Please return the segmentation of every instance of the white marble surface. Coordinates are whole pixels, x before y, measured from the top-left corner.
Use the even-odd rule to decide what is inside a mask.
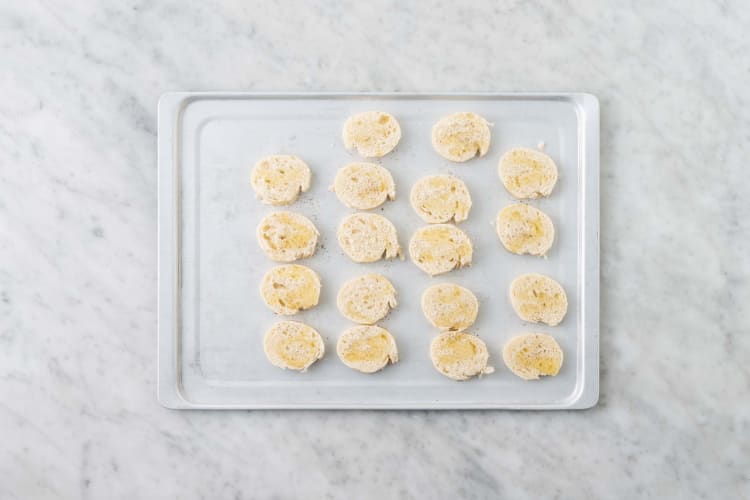
[[[744,189],[750,145],[750,10],[745,2],[566,2],[426,2],[292,3],[225,1],[207,7],[191,2],[66,2],[40,1],[0,3],[0,444],[0,498],[513,498],[748,498],[750,489],[750,323],[744,310],[750,303],[750,206]],[[602,395],[599,407],[585,412],[176,412],[160,408],[155,399],[156,216],[155,115],[158,95],[167,90],[369,90],[373,91],[576,90],[598,94],[602,109]]]

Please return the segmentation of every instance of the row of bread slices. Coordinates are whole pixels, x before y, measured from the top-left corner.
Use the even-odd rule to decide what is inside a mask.
[[[450,224],[433,224],[417,229],[409,243],[409,253],[412,261],[423,271],[433,276],[472,264],[473,246],[470,238],[462,229]],[[395,226],[385,217],[378,214],[360,212],[346,216],[337,228],[337,240],[344,253],[353,261],[359,263],[375,262],[383,258],[392,259],[402,255]],[[301,214],[289,211],[281,211],[269,214],[261,220],[256,231],[259,246],[268,258],[277,262],[291,262],[312,256],[316,251],[319,232],[313,222]],[[547,214],[527,205],[515,204],[504,208],[497,215],[496,228],[499,239],[507,250],[517,254],[545,255],[554,241],[554,227]]]
[[[337,296],[337,307],[342,315],[358,324],[342,333],[337,343],[337,354],[345,365],[365,373],[373,373],[398,360],[398,349],[394,338],[388,331],[374,324],[383,318],[397,305],[395,289],[388,279],[379,274],[368,274],[350,280],[341,287]],[[447,377],[457,380],[465,380],[474,376],[491,373],[494,369],[488,365],[489,354],[485,343],[479,337],[464,332],[477,318],[479,303],[475,295],[469,290],[454,284],[444,283],[431,286],[422,295],[422,311],[429,323],[443,332],[431,342],[430,356],[436,369]],[[300,322],[282,321],[272,326],[264,338],[265,353],[272,364],[283,368],[303,371],[325,354],[323,339],[313,328]],[[567,298],[563,289],[557,282],[543,275],[530,274],[519,277],[511,283],[509,293],[512,306],[522,320],[555,325],[563,319],[567,311]],[[508,341],[503,350],[504,362],[513,373],[526,380],[556,375],[562,365],[563,355],[558,343],[549,335],[535,333],[516,336]],[[320,281],[315,276],[308,286],[317,300],[320,290]],[[280,314],[294,314],[297,310],[277,309],[278,301],[268,305]],[[285,305],[298,304],[298,297],[285,297]],[[268,289],[279,290],[285,287],[271,285]],[[289,265],[283,267],[308,269],[303,266]]]
[[[310,188],[312,176],[309,166],[297,156],[285,155],[273,155],[262,158],[254,165],[251,175],[251,183],[256,194],[263,203],[274,205],[288,205],[295,201],[301,192],[306,192]],[[500,158],[499,173],[503,184],[509,192],[519,199],[536,198],[550,195],[557,181],[558,173],[557,166],[551,158],[542,152],[525,148],[513,148]],[[465,220],[471,205],[471,199],[464,183],[458,178],[448,175],[437,175],[423,178],[411,189],[410,200],[413,207],[425,222],[436,223]],[[350,208],[365,210],[376,208],[386,201],[395,199],[395,184],[391,173],[384,167],[373,163],[355,162],[338,169],[332,189],[343,204]]]
[[[459,112],[442,117],[432,128],[432,145],[436,152],[443,157],[454,162],[464,162],[478,156],[482,157],[488,152],[491,141],[490,123],[482,117],[472,112]],[[535,198],[549,195],[555,184],[557,177],[557,169],[552,160],[546,155],[538,151],[524,148],[516,148],[503,155],[500,161],[499,170],[501,179],[507,190],[517,198]],[[368,111],[351,116],[344,124],[343,139],[345,147],[349,149],[356,149],[359,154],[367,158],[381,157],[393,150],[401,140],[401,128],[395,117],[383,111]]]

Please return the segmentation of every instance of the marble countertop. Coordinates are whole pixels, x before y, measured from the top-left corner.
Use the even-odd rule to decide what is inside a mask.
[[[750,203],[741,191],[750,153],[750,41],[750,11],[744,2],[653,2],[650,7],[577,1],[555,6],[548,2],[352,2],[214,2],[211,6],[185,2],[128,1],[111,2],[6,2],[0,6],[0,259],[0,499],[91,498],[750,498],[750,324],[743,310],[750,302]],[[584,412],[281,412],[177,412],[162,408],[156,401],[156,199],[155,130],[157,98],[167,90],[422,91],[586,91],[601,101],[601,398],[598,407]]]

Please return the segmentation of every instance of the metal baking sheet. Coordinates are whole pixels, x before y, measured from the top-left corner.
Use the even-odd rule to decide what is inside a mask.
[[[599,266],[599,111],[597,98],[588,94],[471,94],[467,95],[168,93],[158,103],[159,230],[158,399],[168,408],[239,409],[285,408],[458,409],[580,409],[594,406],[598,400]],[[436,277],[428,277],[407,259],[369,264],[354,264],[341,252],[335,237],[338,222],[350,212],[329,189],[338,167],[361,158],[343,148],[341,128],[348,115],[366,110],[384,110],[398,117],[404,137],[395,151],[376,161],[390,170],[396,182],[397,199],[376,210],[395,223],[403,249],[421,222],[408,203],[408,192],[416,180],[428,174],[451,173],[465,180],[475,201],[468,220],[459,225],[474,240],[473,266]],[[263,354],[262,337],[269,326],[280,319],[263,305],[257,289],[262,276],[274,264],[263,255],[255,241],[255,227],[262,217],[275,209],[258,202],[248,181],[252,165],[263,155],[284,153],[301,156],[313,169],[313,187],[289,208],[310,217],[321,232],[317,254],[302,262],[319,273],[323,285],[320,306],[291,318],[310,324],[320,332],[326,343],[326,356],[303,374],[271,366]],[[515,201],[504,189],[496,173],[500,154],[515,146],[537,147],[541,142],[561,171],[556,189],[549,198],[529,202],[549,214],[556,227],[556,241],[547,258],[513,255],[503,249],[491,224],[499,209]],[[400,361],[373,375],[360,374],[342,365],[335,353],[336,338],[351,323],[339,314],[334,303],[337,290],[347,279],[365,272],[383,273],[398,289],[399,306],[381,323],[397,339]],[[447,280],[473,289],[480,302],[479,318],[471,330],[487,343],[495,373],[465,382],[450,381],[435,370],[428,356],[429,343],[437,333],[422,317],[420,295],[429,286]],[[523,323],[511,308],[506,291],[512,279],[525,272],[541,272],[558,280],[568,292],[569,312],[557,327]],[[441,116],[458,111],[474,111],[492,122],[492,143],[487,156],[459,164],[442,159],[431,147],[430,128]],[[523,332],[544,332],[555,336],[566,356],[560,375],[526,383],[505,368],[500,352],[506,339]]]

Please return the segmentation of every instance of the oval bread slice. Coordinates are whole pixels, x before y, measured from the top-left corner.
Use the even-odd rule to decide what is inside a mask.
[[[363,213],[357,213],[346,217],[339,226],[337,233],[337,239],[342,249],[349,258],[358,263],[366,263],[378,261],[382,258],[391,259],[401,255],[401,249],[399,245],[395,226],[386,218],[377,214]]]
[[[434,326],[444,331],[463,331],[472,325],[477,318],[479,305],[477,298],[471,291],[463,287],[449,283],[441,283],[430,287],[423,293],[421,303],[423,312],[427,320]]]
[[[568,306],[567,296],[562,286],[556,280],[540,274],[525,274],[518,277],[511,283],[509,293],[512,306],[515,311],[522,320],[531,322],[544,323],[550,326],[556,326],[562,321],[566,314]]]
[[[422,220],[427,223],[444,223],[453,220],[458,223],[467,219],[472,203],[471,196],[464,182],[458,178],[450,175],[435,175],[422,178],[413,186],[410,195],[410,201],[413,208]]]
[[[396,363],[398,359],[398,350],[394,337],[386,330],[377,326],[358,325],[348,329],[342,333],[337,342],[337,353],[342,362],[349,367],[364,373],[373,373],[379,371],[389,363]]]
[[[315,226],[307,217],[293,212],[283,211],[270,214],[262,219],[256,230],[259,245],[269,259],[279,262],[290,262],[312,256],[315,252],[317,240],[319,234]]]
[[[554,376],[558,374],[563,362],[563,353],[559,345],[552,336],[540,333],[527,333],[512,338],[506,343],[503,349],[503,360],[507,367],[516,375],[525,380],[533,380],[538,379],[542,376]]]
[[[436,152],[448,160],[456,162],[464,162],[477,156],[483,157],[489,149],[491,138],[489,123],[482,117],[472,112],[459,112],[441,118],[434,126],[432,130],[432,143]]]
[[[550,195],[557,181],[558,171],[556,164],[550,157],[541,151],[525,148],[514,148],[505,153],[500,159],[498,169],[500,178],[507,191],[517,198],[524,199],[533,199]]]
[[[401,139],[401,129],[397,120],[390,114],[379,111],[369,111],[356,114],[347,119],[343,128],[343,141],[346,149],[356,149],[361,156],[369,158],[376,157],[382,157],[394,149]]]
[[[311,184],[311,171],[307,164],[298,157],[289,155],[275,155],[262,158],[254,166],[251,173],[251,184],[257,196],[263,203],[273,205],[287,205],[295,202],[300,193],[308,191]]]
[[[513,204],[499,211],[496,222],[496,230],[499,238],[504,247],[510,252],[521,255],[526,254],[541,256],[545,255],[554,242],[555,233],[553,224],[549,216],[540,210],[525,204]]]
[[[362,210],[368,210],[379,206],[389,199],[395,200],[395,184],[389,171],[382,166],[370,163],[351,163],[339,169],[335,179],[333,189],[340,201],[347,207]]]
[[[303,323],[292,321],[282,321],[273,325],[267,332],[264,338],[264,351],[268,359],[272,364],[281,368],[306,372],[308,367],[324,356],[325,350],[323,339],[315,329]]]
[[[475,335],[461,332],[444,332],[433,340],[430,347],[430,354],[433,364],[438,371],[450,379],[461,381],[466,380],[478,375],[487,374],[494,372],[494,368],[487,366],[489,354],[485,343]]]
[[[412,261],[422,270],[432,276],[448,272],[454,269],[470,265],[472,260],[473,247],[469,237],[456,226],[449,224],[438,224],[423,227],[417,230],[411,239],[409,245],[409,251]]]
[[[370,325],[375,323],[385,317],[391,309],[397,307],[396,290],[389,280],[380,274],[366,274],[350,280],[341,287],[337,296],[337,307],[343,316],[356,323]]]
[[[261,282],[260,291],[263,300],[270,309],[279,314],[286,315],[292,315],[302,310],[309,309],[317,305],[319,300],[321,285],[318,275],[311,269],[301,265],[291,264],[274,267],[265,274]]]

